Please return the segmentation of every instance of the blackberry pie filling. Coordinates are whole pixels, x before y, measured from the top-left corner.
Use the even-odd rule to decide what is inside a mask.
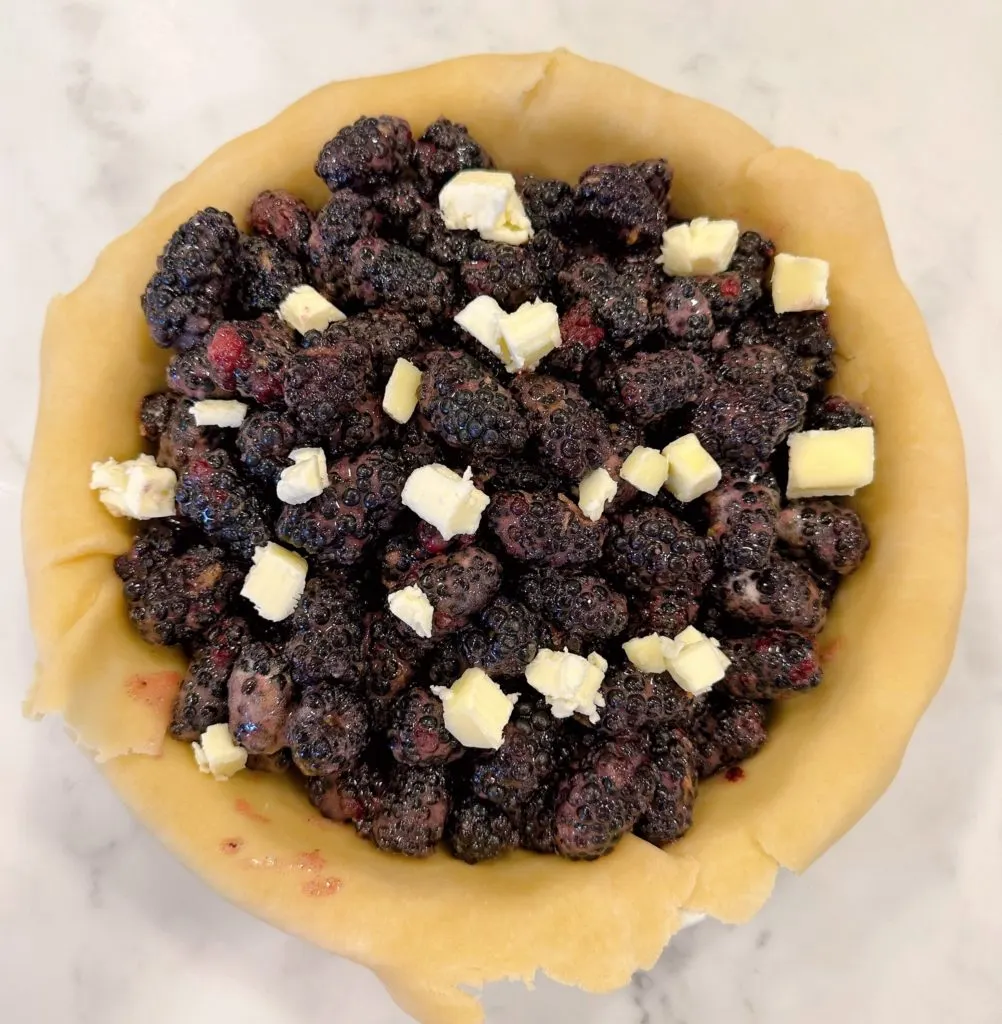
[[[146,452],[93,465],[91,485],[111,514],[141,521],[131,549],[115,561],[133,625],[148,642],[182,647],[191,660],[174,706],[170,734],[193,745],[193,766],[223,782],[241,769],[294,774],[322,815],[349,823],[381,849],[422,857],[444,840],[454,855],[473,864],[518,848],[585,860],[607,854],[628,831],[658,845],[676,841],[692,824],[700,779],[732,770],[766,743],[770,706],[822,683],[817,637],[841,579],[859,566],[869,548],[866,527],[845,499],[874,479],[874,424],[865,408],[826,390],[837,353],[827,320],[829,264],[808,254],[777,253],[770,241],[730,220],[680,219],[670,202],[672,171],[664,159],[590,166],[575,184],[500,171],[464,126],[440,118],[417,139],[402,118],[364,116],[325,143],[315,168],[332,193],[319,212],[284,190],[256,196],[240,231],[231,214],[207,207],[181,225],[165,246],[141,301],[153,342],[172,351],[164,390],[145,397],[138,415]]]

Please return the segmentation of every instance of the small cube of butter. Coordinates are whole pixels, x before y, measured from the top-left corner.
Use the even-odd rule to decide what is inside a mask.
[[[835,430],[816,430],[793,433],[788,437],[789,455],[789,470],[786,494],[789,499],[821,496],[852,495],[860,488],[870,484],[874,478],[875,444],[873,427],[854,427]]]
[[[426,522],[437,528],[446,540],[458,535],[475,533],[479,527],[482,515],[490,500],[488,496],[474,486],[470,469],[461,477],[451,469],[441,464],[429,464],[414,470],[405,483],[401,496],[402,503]]]
[[[501,321],[507,315],[494,298],[488,295],[478,295],[454,316],[455,322],[503,363],[507,366],[510,361],[510,355],[501,335]]]
[[[246,750],[235,743],[226,724],[213,724],[205,730],[198,741],[192,743],[195,759],[201,772],[212,775],[217,781],[225,781],[246,766],[248,754]]]
[[[738,223],[732,220],[711,220],[702,216],[687,223],[675,225],[664,232],[661,255],[658,259],[666,274],[673,276],[710,275],[726,271],[733,257],[740,235]]]
[[[504,729],[509,720],[517,697],[509,697],[481,668],[469,668],[450,687],[432,686],[431,691],[442,700],[445,727],[464,747],[496,750],[502,745]]]
[[[647,494],[656,495],[668,477],[669,465],[664,455],[655,449],[643,446],[637,446],[628,455],[620,470],[620,477]]]
[[[239,428],[247,415],[248,407],[245,403],[234,400],[207,399],[193,402],[191,411],[197,426],[213,426],[225,428]]]
[[[418,585],[410,585],[388,595],[388,606],[392,614],[406,624],[420,637],[431,638],[434,609],[428,598]]]
[[[632,665],[642,672],[656,674],[665,672],[668,668],[668,658],[676,653],[676,644],[671,639],[655,633],[644,636],[634,637],[621,645]]]
[[[673,441],[661,451],[668,463],[666,487],[679,501],[688,502],[714,489],[719,483],[722,475],[720,467],[704,448],[695,434],[690,433]]]
[[[681,645],[677,653],[668,662],[668,672],[679,686],[694,695],[704,694],[717,682],[724,678],[727,666],[726,659],[714,644],[707,637],[697,641]]]
[[[594,724],[599,720],[598,708],[604,707],[604,699],[599,691],[608,667],[607,661],[597,653],[592,653],[586,658],[566,651],[557,651],[543,648],[539,650],[533,660],[525,669],[525,677],[531,687],[544,696],[555,718],[565,718],[577,713],[585,715]]]
[[[771,286],[774,309],[778,313],[825,310],[829,304],[827,289],[829,274],[829,264],[825,260],[779,253],[774,258]]]
[[[282,621],[293,613],[304,591],[308,567],[306,560],[299,555],[273,542],[255,548],[252,567],[247,574],[240,594],[252,603],[261,617],[269,621]]]
[[[405,358],[397,358],[385,389],[382,404],[384,411],[397,423],[403,424],[409,421],[418,403],[422,378],[422,374],[418,367]]]
[[[618,483],[605,469],[600,467],[588,473],[581,481],[579,485],[578,504],[585,516],[594,522],[602,517],[606,504],[614,498],[618,490]]]
[[[439,192],[439,205],[446,227],[451,230],[476,230],[484,239],[519,245],[533,236],[533,230],[515,186],[514,176],[506,172],[474,169],[458,172]]]
[[[500,321],[500,329],[503,343],[510,355],[505,367],[512,372],[525,369],[533,371],[547,354],[561,345],[558,308],[552,303],[537,299],[524,303],[514,312],[503,316]]]
[[[282,470],[276,488],[277,497],[284,503],[294,505],[304,503],[320,495],[329,484],[325,453],[321,447],[305,447],[291,450],[289,457],[294,464]]]
[[[147,454],[140,454],[137,458],[121,462],[114,459],[92,464],[90,488],[99,491],[99,499],[112,515],[140,520],[173,516],[175,511],[176,474],[172,469],[158,466],[155,459]]]
[[[292,289],[280,305],[278,311],[281,318],[298,332],[304,334],[311,330],[323,330],[332,323],[346,319],[345,314],[332,304],[320,293],[310,285],[301,285]]]

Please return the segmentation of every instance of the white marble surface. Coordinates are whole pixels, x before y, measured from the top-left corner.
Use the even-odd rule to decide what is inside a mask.
[[[454,0],[208,0],[151,4],[123,0],[5,4],[0,42],[0,199],[5,236],[0,252],[5,400],[0,407],[0,635],[5,667],[0,726],[0,981],[7,1021],[62,1024],[168,1024],[195,1015],[258,1024],[405,1021],[369,972],[290,939],[231,908],[180,867],[133,821],[56,724],[26,725],[17,714],[32,662],[17,544],[18,506],[35,405],[37,340],[47,297],[78,282],[103,244],[132,224],[164,189],[216,146],[325,80],[389,70],[464,52],[566,46],[728,106],[779,142],[797,144],[866,173],[880,193],[901,266],[926,315],[965,424],[972,481],[971,584],[960,645],[951,676],[920,727],[894,787],[866,819],[802,879],[786,877],[757,921],[739,930],[706,923],[679,938],[650,972],[619,993],[591,997],[542,980],[533,993],[514,985],[491,985],[484,996],[491,1023],[577,1020],[581,1024],[820,1024],[958,1020],[978,1024],[1002,1020],[1002,799],[1002,675],[992,649],[1002,620],[999,432],[1002,182],[1002,7],[984,0],[955,0],[944,7],[879,0],[652,3],[645,0]]]

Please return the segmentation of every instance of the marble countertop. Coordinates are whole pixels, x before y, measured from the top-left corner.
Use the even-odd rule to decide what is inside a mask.
[[[0,411],[0,603],[5,674],[0,719],[0,978],[7,1020],[65,1024],[171,1024],[193,1014],[254,1024],[406,1021],[370,972],[282,935],[225,903],[165,853],[133,820],[55,722],[27,725],[17,714],[33,663],[17,541],[21,486],[30,444],[37,389],[37,341],[47,298],[81,280],[100,247],[139,218],[160,193],[218,145],[327,79],[391,70],[465,52],[539,49],[562,45],[729,107],[779,143],[796,144],[865,173],[881,196],[900,265],[927,318],[965,426],[972,488],[971,582],[960,644],[950,677],[919,728],[893,788],[865,820],[802,878],[781,877],[774,897],[753,923],[739,929],[706,922],[677,938],[654,969],[617,994],[588,996],[542,979],[532,993],[512,983],[488,986],[484,998],[491,1024],[576,1020],[581,1024],[819,1024],[957,1020],[985,1024],[1002,1019],[1002,799],[1002,675],[990,650],[1002,616],[998,390],[1002,380],[1001,146],[1002,8],[979,0],[956,0],[934,19],[891,0],[851,0],[825,5],[786,0],[676,4],[587,0],[382,0],[205,0],[152,5],[119,0],[41,0],[6,7],[0,45],[0,200],[5,239],[0,258],[7,398]]]

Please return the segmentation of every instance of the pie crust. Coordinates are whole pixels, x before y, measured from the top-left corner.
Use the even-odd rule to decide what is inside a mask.
[[[653,963],[680,924],[682,908],[738,923],[754,914],[769,895],[779,866],[802,871],[862,816],[893,778],[911,733],[949,666],[962,601],[967,520],[964,456],[957,420],[919,312],[897,273],[876,199],[864,179],[797,150],[775,147],[732,114],[563,51],[547,54],[469,57],[395,75],[331,84],[300,100],[265,126],[226,145],[165,194],[143,222],[105,249],[85,283],[49,308],[42,348],[40,409],[24,504],[24,546],[39,664],[26,711],[35,716],[59,712],[129,805],[184,862],[231,900],[279,927],[375,969],[403,1008],[422,1021],[464,1024],[482,1019],[474,989],[495,978],[531,979],[536,971],[591,991],[610,990]],[[589,164],[666,155],[676,170],[673,202],[683,214],[731,218],[772,238],[782,250],[826,258],[831,264],[831,323],[841,352],[836,389],[869,405],[878,425],[877,479],[857,500],[874,542],[863,568],[842,587],[822,637],[826,674],[822,688],[776,707],[771,741],[746,767],[741,785],[716,777],[702,787],[691,832],[665,852],[629,835],[611,856],[590,864],[521,853],[473,868],[442,853],[422,862],[382,853],[345,826],[323,820],[288,778],[245,772],[223,785],[196,771],[189,747],[163,738],[184,661],[178,652],[146,645],[130,626],[112,559],[128,547],[133,525],[109,516],[87,487],[92,461],[134,456],[139,448],[137,409],[142,395],[162,387],[166,354],[150,342],[138,300],[160,249],[178,224],[206,204],[242,215],[260,189],[285,187],[320,206],[327,190],[311,169],[322,142],[362,113],[405,115],[417,131],[440,114],[464,122],[504,168],[573,180]]]

